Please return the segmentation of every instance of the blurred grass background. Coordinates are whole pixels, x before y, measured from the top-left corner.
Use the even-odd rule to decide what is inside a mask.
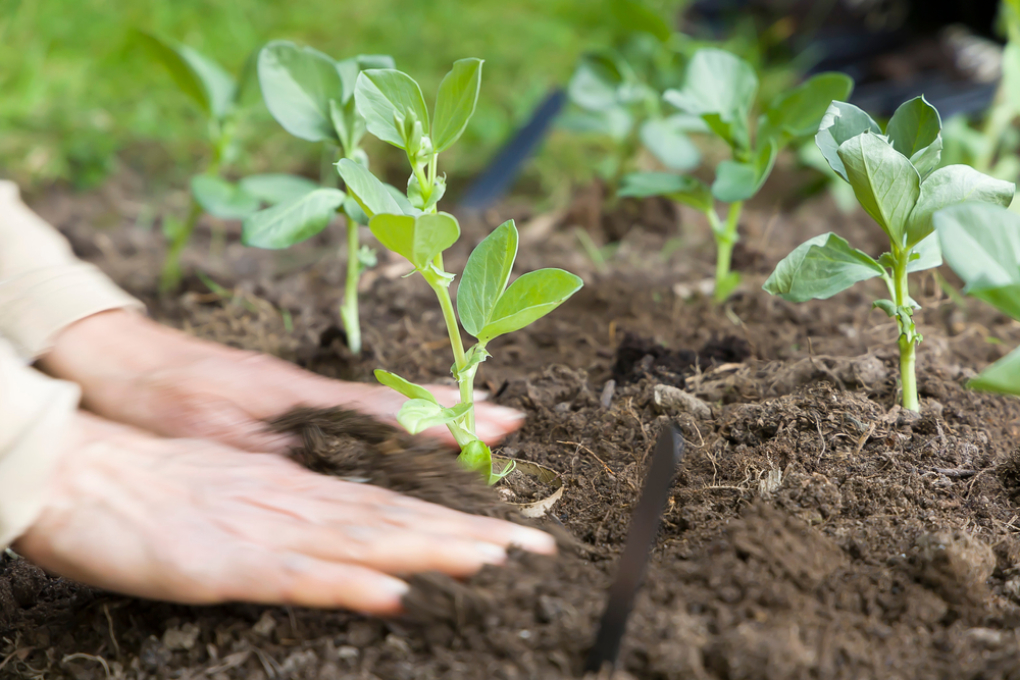
[[[552,87],[566,83],[582,51],[608,43],[613,33],[611,11],[606,0],[372,0],[368,3],[340,0],[301,0],[280,3],[267,0],[175,0],[171,2],[133,2],[129,0],[0,0],[0,174],[30,185],[59,181],[83,188],[95,186],[124,165],[147,176],[152,190],[187,178],[201,162],[205,132],[201,117],[159,66],[129,39],[134,27],[188,44],[237,74],[250,53],[271,39],[291,39],[340,58],[360,53],[393,54],[399,67],[418,79],[430,102],[439,81],[454,60],[472,55],[486,59],[481,98],[467,134],[444,161],[446,171],[463,177],[481,168]],[[237,172],[300,170],[314,174],[319,164],[317,147],[288,136],[273,122],[256,92],[241,116],[242,155]],[[555,143],[545,148],[536,166],[543,173],[569,172],[586,163],[582,153]],[[670,17],[684,0],[658,0],[648,4]],[[388,151],[376,146],[368,151],[385,159]]]

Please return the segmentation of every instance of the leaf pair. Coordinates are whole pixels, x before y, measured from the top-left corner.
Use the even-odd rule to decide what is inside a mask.
[[[443,407],[427,389],[419,385],[412,383],[397,375],[377,368],[373,373],[380,383],[396,391],[409,399],[402,406],[397,416],[398,422],[413,435],[435,426],[446,425],[463,417],[472,407],[472,403],[463,403],[449,408]]]
[[[245,177],[236,184],[215,175],[197,175],[191,179],[191,190],[194,198],[207,214],[223,219],[242,219],[258,211],[263,204],[275,205],[297,199],[318,188],[317,184],[303,177],[285,174],[265,174]]]
[[[822,121],[815,141],[832,169],[851,185],[861,205],[886,232],[895,249],[912,248],[933,232],[932,215],[942,207],[969,200],[1009,205],[1013,196],[1014,185],[987,176],[967,166],[957,165],[937,169],[942,150],[941,123],[938,112],[921,96],[905,103],[898,108],[883,135],[877,123],[863,111],[845,102],[833,102]]]
[[[949,207],[936,213],[934,220],[947,262],[966,284],[964,292],[987,302],[1014,319],[1020,320],[1020,216],[1000,206],[981,203],[965,203]],[[988,391],[1020,395],[1020,348],[995,363],[968,383],[972,387]]]
[[[518,233],[511,219],[499,226],[473,250],[464,269],[457,293],[457,308],[464,330],[477,339],[483,346],[495,337],[521,329],[552,311],[581,288],[583,284],[580,278],[561,269],[549,268],[528,272],[507,286],[518,249]]]
[[[356,112],[353,100],[355,83],[362,69],[393,68],[392,57],[380,55],[362,55],[338,62],[311,47],[300,47],[288,41],[273,41],[263,47],[258,56],[258,77],[267,107],[275,119],[292,135],[312,142],[331,141],[341,146],[349,154],[357,148],[365,130],[365,122]]]
[[[443,152],[460,138],[475,110],[481,82],[482,59],[458,60],[440,84],[433,116],[431,120],[419,85],[409,76],[392,68],[365,70],[358,76],[355,87],[355,101],[357,109],[366,121],[368,129],[375,136],[414,155],[419,152],[424,134],[430,136],[433,152]]]
[[[194,101],[208,117],[221,122],[230,116],[243,96],[244,86],[247,82],[247,68],[243,76],[240,88],[235,79],[216,62],[187,46],[164,40],[150,33],[138,31],[133,35],[146,51],[165,67],[181,91]]]

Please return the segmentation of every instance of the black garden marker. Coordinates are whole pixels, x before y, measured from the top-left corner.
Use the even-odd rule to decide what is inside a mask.
[[[657,441],[653,457],[647,473],[643,491],[633,515],[626,543],[619,564],[617,576],[611,587],[596,639],[586,661],[585,672],[598,672],[607,664],[615,666],[626,624],[645,573],[648,559],[661,522],[661,515],[666,503],[676,468],[682,459],[684,451],[684,441],[680,432],[674,425],[664,428]]]

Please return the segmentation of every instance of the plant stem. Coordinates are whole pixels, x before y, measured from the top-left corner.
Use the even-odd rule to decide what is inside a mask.
[[[918,337],[912,320],[905,321],[898,312],[897,317],[900,333],[899,340],[902,392],[902,407],[915,412],[919,412],[919,402],[916,382],[915,359]],[[911,249],[894,248],[895,265],[893,269],[893,282],[894,302],[898,310],[907,308],[909,297],[907,265]]]
[[[358,230],[359,226],[350,216],[346,216],[347,238],[347,264],[346,281],[343,299],[340,309],[340,314],[347,337],[347,344],[353,354],[360,355],[362,347],[359,314],[358,293],[358,285],[360,277],[359,244]]]
[[[743,203],[739,201],[730,205],[725,225],[721,224],[714,210],[710,209],[706,214],[709,218],[717,246],[717,256],[714,300],[718,305],[725,301],[732,289],[729,280],[731,276],[731,265],[733,248],[738,239],[738,225]]]
[[[475,371],[465,372],[466,357],[459,326],[448,287],[435,280],[427,279],[439,301],[450,340],[454,356],[460,392],[460,403],[473,403],[473,380]],[[465,417],[463,427],[474,435],[474,415],[472,410]],[[442,254],[438,254],[435,260],[435,265],[439,271],[444,271]]]
[[[163,264],[160,279],[159,289],[161,294],[166,294],[176,289],[180,283],[182,276],[180,265],[180,257],[183,250],[189,241],[202,213],[202,208],[192,196],[188,214],[186,219],[172,239]]]

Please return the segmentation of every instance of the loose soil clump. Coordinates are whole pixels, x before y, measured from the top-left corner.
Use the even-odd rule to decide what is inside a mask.
[[[870,291],[850,291],[827,303],[788,304],[756,290],[770,267],[749,267],[742,289],[722,308],[672,287],[711,274],[710,241],[661,259],[666,235],[628,230],[608,271],[586,266],[569,230],[543,226],[542,249],[521,247],[521,270],[558,265],[584,274],[588,286],[555,314],[513,337],[497,340],[481,373],[493,401],[525,410],[528,421],[496,452],[562,471],[565,495],[540,524],[562,538],[556,559],[514,552],[505,568],[489,568],[463,582],[430,573],[414,577],[404,617],[387,621],[346,613],[243,605],[188,607],[123,598],[46,575],[23,560],[0,560],[0,677],[259,679],[551,679],[579,677],[640,489],[650,452],[661,427],[677,424],[688,446],[625,640],[616,678],[708,680],[1003,679],[1020,677],[1020,459],[1020,401],[966,390],[967,378],[1020,342],[1019,325],[981,307],[957,308],[930,279],[920,280],[919,415],[898,409],[893,327],[870,307]],[[325,375],[365,380],[380,366],[418,382],[448,380],[450,359],[441,349],[445,334],[439,312],[396,260],[384,258],[363,293],[368,354],[352,358],[337,335],[322,340],[335,319],[343,269],[334,253],[343,233],[330,231],[281,259],[237,249],[204,263],[230,295],[194,289],[173,300],[157,300],[137,261],[159,257],[158,241],[122,226],[85,254],[150,303],[155,317],[203,337],[276,354]],[[273,426],[301,433],[297,460],[319,472],[375,483],[469,512],[515,518],[496,492],[457,467],[454,452],[344,411],[291,413]],[[880,240],[860,218],[842,216],[827,203],[813,203],[791,213],[748,209],[743,242],[772,266],[793,245],[826,230]],[[96,207],[85,201],[60,224],[82,243],[78,225],[95,219]],[[499,220],[464,221],[466,242],[459,258]]]

